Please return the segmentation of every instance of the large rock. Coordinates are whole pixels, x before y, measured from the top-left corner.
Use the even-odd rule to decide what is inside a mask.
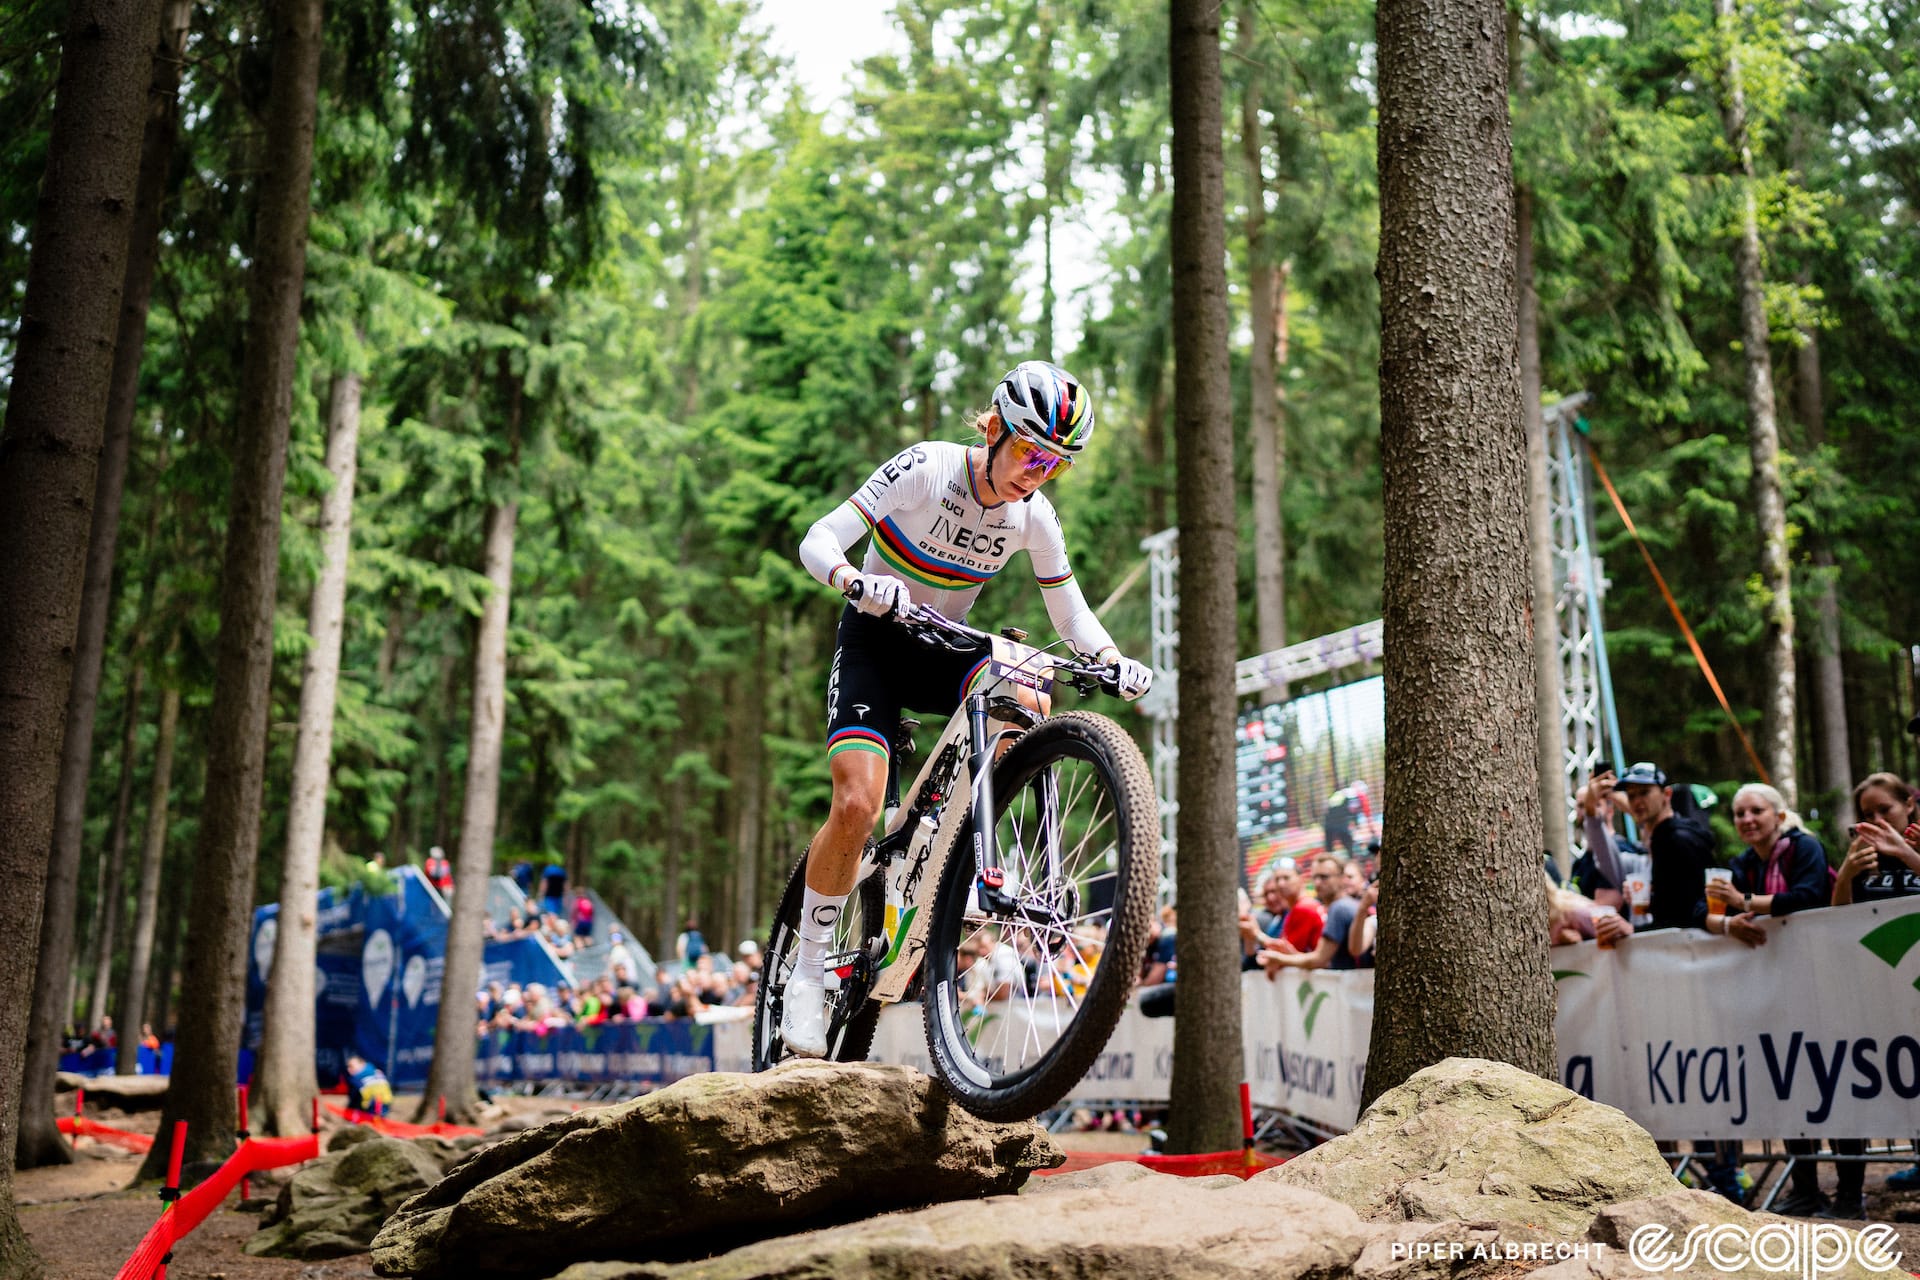
[[[402,1203],[437,1183],[442,1176],[441,1165],[434,1155],[411,1142],[374,1136],[300,1167],[281,1191],[258,1232],[244,1243],[247,1254],[312,1259],[337,1257],[366,1251],[378,1230]]]
[[[1363,1219],[1417,1222],[1465,1221],[1533,1228],[1560,1239],[1579,1240],[1602,1206],[1664,1194],[1674,1187],[1673,1177],[1650,1136],[1620,1111],[1585,1099],[1558,1084],[1505,1064],[1475,1059],[1449,1059],[1419,1072],[1375,1101],[1352,1131],[1259,1177],[1322,1193],[1349,1206]]]
[[[584,1263],[565,1269],[558,1280],[819,1280],[1011,1280],[1018,1277],[1113,1277],[1140,1280],[1321,1280],[1349,1276],[1367,1241],[1366,1228],[1349,1209],[1324,1197],[1262,1178],[1244,1184],[1232,1177],[1189,1179],[1148,1172],[1136,1166],[1112,1165],[1037,1183],[1028,1194],[948,1204],[751,1245],[718,1257],[685,1263]]]
[[[927,1077],[903,1067],[801,1061],[757,1075],[722,1073],[691,1077],[627,1104],[570,1115],[473,1153],[436,1186],[403,1207],[374,1239],[374,1270],[385,1276],[549,1275],[569,1261],[600,1258],[687,1258],[801,1227],[908,1207],[1015,1191],[1034,1170],[1057,1166],[1064,1157],[1036,1124],[991,1124],[967,1114]]]

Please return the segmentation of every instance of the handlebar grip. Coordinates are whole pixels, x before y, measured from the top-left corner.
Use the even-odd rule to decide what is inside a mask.
[[[842,594],[851,603],[857,604],[864,595],[865,591],[865,585],[862,579],[856,577],[848,585]]]

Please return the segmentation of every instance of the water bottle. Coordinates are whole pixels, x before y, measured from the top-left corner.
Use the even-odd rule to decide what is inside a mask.
[[[890,941],[890,951],[896,949],[899,940],[896,936],[902,915],[907,908],[906,882],[916,866],[925,866],[922,860],[930,849],[938,829],[938,822],[932,814],[924,814],[919,820],[907,847],[906,856],[891,867],[886,879],[885,929]]]

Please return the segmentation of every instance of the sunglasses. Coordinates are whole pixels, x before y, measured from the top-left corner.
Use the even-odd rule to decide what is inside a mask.
[[[1043,481],[1072,464],[1070,460],[1050,452],[1045,449],[1026,440],[1016,437],[1011,443],[1012,454],[1024,473],[1034,475]]]

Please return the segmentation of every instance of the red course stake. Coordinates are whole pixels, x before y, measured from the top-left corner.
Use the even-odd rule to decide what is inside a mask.
[[[172,1139],[166,1184],[162,1192],[162,1198],[169,1200],[177,1199],[187,1130],[187,1121],[176,1121]]]
[[[1243,1081],[1240,1086],[1240,1098],[1245,1146],[1250,1150],[1254,1145],[1254,1124],[1248,1083]]]

